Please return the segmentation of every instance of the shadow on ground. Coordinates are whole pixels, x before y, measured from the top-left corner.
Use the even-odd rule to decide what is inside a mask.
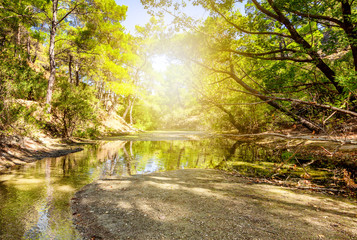
[[[319,194],[308,194],[302,191],[291,190],[275,186],[260,184],[252,184],[245,179],[228,175],[216,170],[188,169],[117,179],[102,179],[83,188],[72,200],[72,207],[77,227],[86,239],[258,239],[357,239],[357,204],[336,198],[332,198]]]

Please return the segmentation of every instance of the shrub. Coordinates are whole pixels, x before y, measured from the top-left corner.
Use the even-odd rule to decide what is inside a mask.
[[[95,97],[93,88],[87,85],[82,85],[77,87],[69,83],[64,79],[59,79],[60,81],[55,92],[54,93],[52,105],[52,112],[55,122],[55,127],[59,133],[61,133],[62,137],[67,138],[71,137],[75,131],[80,132],[84,130],[89,127],[89,122],[96,122],[96,108],[98,100]]]

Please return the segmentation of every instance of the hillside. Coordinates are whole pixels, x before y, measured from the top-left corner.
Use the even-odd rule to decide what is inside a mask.
[[[97,143],[96,141],[77,137],[66,139],[55,137],[54,133],[46,129],[37,128],[32,133],[27,136],[17,134],[7,135],[3,134],[0,139],[0,172],[6,171],[6,169],[30,163],[43,158],[50,157],[58,157],[82,150],[81,145]],[[130,133],[139,131],[135,128],[126,123],[124,119],[113,113],[111,114],[103,114],[101,118],[98,118],[99,124],[97,132],[98,136],[117,135]],[[21,100],[16,101],[28,108],[39,105],[37,102]],[[32,117],[40,122],[41,108],[37,108],[40,110],[34,111]],[[36,127],[35,123],[32,127]]]

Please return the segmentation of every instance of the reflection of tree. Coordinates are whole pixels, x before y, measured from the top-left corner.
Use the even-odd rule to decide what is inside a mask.
[[[136,163],[133,151],[133,143],[134,142],[130,141],[130,155],[132,159],[134,162],[133,166],[135,171],[136,174]]]
[[[236,150],[242,143],[240,141],[236,141],[228,150],[226,155],[224,157],[223,155],[223,160],[217,165],[214,167],[219,169],[222,168],[225,164],[226,166],[227,161],[230,161],[231,159],[235,154]]]
[[[131,176],[132,174],[136,174],[136,169],[134,153],[133,148],[133,142],[119,142],[121,143],[116,145],[114,144],[110,144],[111,147],[115,147],[115,151],[107,146],[101,151],[105,151],[106,156],[100,160],[105,163],[102,168],[102,173],[101,177],[107,176],[122,175],[126,172],[127,176]],[[103,157],[103,152],[99,154]]]
[[[124,154],[124,159],[127,173],[130,177],[132,175],[131,170],[131,164],[133,157],[132,159],[132,154],[129,155],[128,151],[127,151],[126,147],[127,143],[123,148]],[[130,149],[133,147],[131,146],[133,145],[129,144]],[[131,151],[132,153],[132,150]]]
[[[105,162],[102,169],[102,178],[105,176],[112,176],[116,174],[116,168],[117,164],[119,161],[119,157],[118,152],[108,155],[110,154],[108,154],[105,160]]]
[[[107,142],[101,145],[100,146],[97,152],[97,154],[96,159],[102,162],[103,162],[109,159],[114,159],[116,154],[118,153],[118,150],[123,148],[127,142],[123,141],[110,141],[112,142]]]
[[[46,182],[47,194],[45,201],[41,203],[41,207],[38,211],[38,215],[39,217],[37,223],[33,226],[27,231],[25,233],[24,238],[27,239],[39,239],[42,237],[47,237],[51,236],[50,221],[50,210],[52,202],[53,196],[53,188],[51,184],[51,159],[47,159],[46,161],[45,172],[45,178]]]
[[[76,160],[73,156],[67,155],[63,158],[62,166],[63,176],[68,176],[68,174],[73,170],[71,169],[76,169],[77,165]]]
[[[195,164],[195,168],[197,168],[200,158],[200,150],[198,150],[197,159]],[[205,154],[205,153],[204,152],[204,154]]]
[[[110,168],[109,172],[110,176],[113,176],[115,173],[116,166],[118,162],[119,158],[117,151],[110,160]]]
[[[181,159],[182,153],[184,152],[185,148],[184,146],[182,149],[181,147],[179,154],[177,162],[177,169],[180,169]]]
[[[100,147],[97,153],[97,160],[104,163],[102,167],[101,176],[102,179],[106,176],[113,176],[118,174],[118,172],[122,173],[121,172],[120,168],[122,168],[121,160],[124,158],[122,153],[121,152],[127,142],[119,141],[112,141],[114,142],[109,142],[102,145]]]

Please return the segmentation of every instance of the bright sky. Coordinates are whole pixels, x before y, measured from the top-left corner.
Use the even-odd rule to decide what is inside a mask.
[[[143,26],[150,20],[150,16],[144,8],[139,0],[115,0],[118,5],[124,5],[128,6],[127,17],[123,24],[126,28],[131,34],[135,34],[135,26],[138,25]],[[166,56],[155,56],[152,60],[153,68],[160,72],[164,72],[169,64]],[[197,19],[204,18],[206,14],[203,8],[190,6],[190,7],[185,8],[185,13],[188,15]],[[165,22],[168,23],[172,21],[172,17],[166,14],[165,17]]]
[[[118,5],[124,5],[128,6],[127,17],[123,24],[126,28],[131,34],[135,34],[135,26],[138,25],[143,26],[150,20],[150,16],[144,8],[139,0],[115,0]],[[188,15],[196,19],[204,18],[208,15],[203,8],[199,7],[189,6],[185,8],[184,12]],[[166,56],[157,56],[152,59],[152,62],[154,69],[161,72],[166,70],[168,63]],[[167,14],[165,16],[165,22],[168,23],[172,21],[172,17]],[[238,7],[242,10],[244,5],[245,4],[238,4]]]
[[[137,25],[144,26],[149,20],[151,16],[149,15],[142,5],[140,1],[141,0],[115,0],[118,5],[124,5],[128,6],[127,17],[126,21],[122,24],[130,31],[130,33],[134,34],[135,32],[135,25]],[[185,8],[185,13],[188,15],[197,19],[202,18],[206,16],[204,9],[200,7],[195,7],[192,6]],[[172,19],[169,15],[165,15],[165,19],[167,23]]]
[[[140,0],[115,0],[118,5],[124,5],[128,6],[127,17],[124,23],[122,24],[132,33],[134,33],[135,29],[135,25],[139,25],[143,26],[144,25],[149,21],[150,17],[150,16],[144,8],[141,3]]]

